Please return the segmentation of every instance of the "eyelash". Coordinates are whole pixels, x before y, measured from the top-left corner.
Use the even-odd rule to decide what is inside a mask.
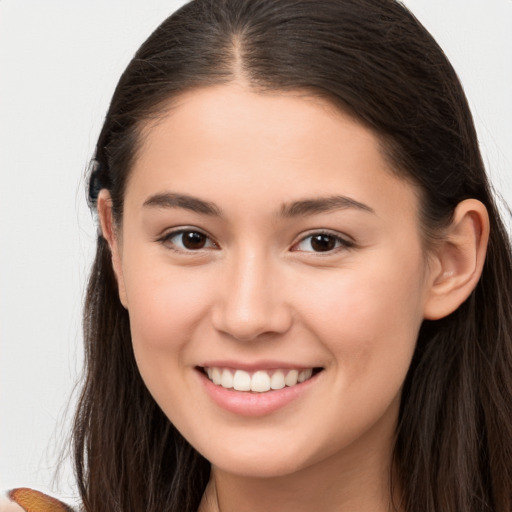
[[[193,228],[184,228],[167,233],[157,241],[174,251],[181,253],[195,253],[213,248],[218,248],[218,246],[207,234],[200,230]],[[293,252],[300,252],[293,249],[303,243],[307,240],[322,236],[331,237],[334,241],[335,246],[327,251],[301,251],[301,252],[317,254],[325,254],[330,255],[336,253],[340,250],[344,250],[349,249],[355,246],[354,242],[342,237],[338,234],[323,230],[315,231],[303,237],[291,247]],[[185,247],[181,248],[177,248],[175,243],[171,242],[171,239],[187,233],[194,234],[199,234],[211,243],[209,247],[201,247],[198,249],[190,249]],[[183,240],[180,244],[183,245]]]
[[[218,248],[218,245],[205,233],[200,230],[192,228],[184,228],[177,230],[173,231],[166,234],[162,237],[157,240],[159,242],[173,250],[180,253],[191,253],[198,252],[206,248],[202,247],[196,250],[186,248],[186,247],[181,248],[177,248],[175,243],[171,242],[172,239],[186,233],[194,234],[198,234],[206,238],[211,243],[211,247],[208,247],[205,249],[215,248]]]
[[[338,234],[333,232],[320,230],[312,232],[301,238],[301,240],[292,246],[294,247],[298,246],[303,243],[307,240],[316,237],[324,236],[329,237],[334,240],[335,246],[327,251],[302,251],[302,252],[318,254],[325,254],[330,255],[336,253],[340,250],[346,250],[354,247],[355,243],[343,237]]]

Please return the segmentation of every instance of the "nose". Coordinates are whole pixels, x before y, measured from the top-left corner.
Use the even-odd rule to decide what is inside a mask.
[[[286,299],[282,284],[283,277],[279,270],[278,265],[272,263],[268,254],[241,254],[234,263],[226,266],[221,279],[217,295],[218,299],[213,311],[212,316],[214,327],[219,331],[239,341],[248,341],[272,335],[284,334],[292,326],[292,315],[291,308]]]

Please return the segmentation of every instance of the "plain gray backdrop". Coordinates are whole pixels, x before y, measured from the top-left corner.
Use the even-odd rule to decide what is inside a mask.
[[[0,0],[0,490],[25,485],[59,494],[72,502],[75,491],[69,461],[63,461],[60,485],[51,484],[61,447],[65,446],[74,403],[71,392],[82,371],[80,320],[85,281],[93,254],[96,227],[86,205],[84,176],[115,84],[136,49],[157,25],[184,1],[177,0]],[[445,50],[461,78],[473,111],[485,161],[497,190],[512,204],[512,30],[512,0],[405,0],[407,4]]]

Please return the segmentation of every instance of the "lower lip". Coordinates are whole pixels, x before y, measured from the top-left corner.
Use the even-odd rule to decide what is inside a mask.
[[[261,416],[269,414],[282,408],[298,399],[306,393],[317,380],[322,371],[302,383],[290,387],[286,387],[279,390],[272,390],[264,393],[236,391],[237,390],[224,388],[211,382],[205,374],[201,371],[197,370],[206,391],[215,403],[222,408],[232,413],[245,416]]]

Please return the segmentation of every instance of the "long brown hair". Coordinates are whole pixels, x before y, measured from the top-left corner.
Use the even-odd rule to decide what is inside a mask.
[[[331,101],[376,133],[396,173],[418,185],[422,193],[422,221],[425,235],[448,223],[456,205],[467,197],[481,200],[489,211],[491,229],[487,258],[480,282],[467,301],[454,313],[439,321],[424,321],[403,390],[394,456],[404,509],[410,512],[511,512],[512,503],[512,268],[510,243],[491,194],[467,101],[455,72],[433,38],[404,6],[393,0],[193,0],[164,21],[143,44],[120,79],[98,141],[89,193],[93,208],[99,188],[109,188],[113,199],[115,222],[121,223],[126,180],[139,145],[143,123],[162,114],[167,103],[185,90],[243,79],[256,90],[308,90]],[[86,378],[74,425],[76,472],[85,510],[93,512],[196,511],[209,476],[209,463],[177,432],[150,396],[138,372],[132,350],[127,311],[120,304],[107,243],[100,234],[89,283],[84,316]]]

